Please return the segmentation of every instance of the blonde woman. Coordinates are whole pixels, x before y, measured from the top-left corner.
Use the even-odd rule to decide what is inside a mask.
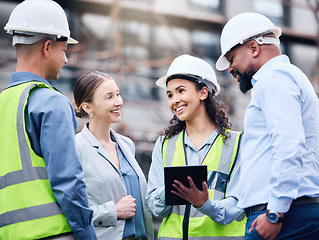
[[[76,115],[79,117],[89,117],[89,121],[83,128],[81,132],[76,135],[76,144],[78,157],[82,164],[88,195],[89,204],[93,211],[93,223],[99,240],[108,239],[116,240],[125,239],[153,239],[152,219],[151,214],[144,201],[146,188],[146,181],[143,173],[134,156],[135,152],[135,146],[131,139],[116,133],[111,127],[111,124],[120,122],[121,118],[121,108],[123,104],[119,89],[114,79],[105,73],[95,71],[85,74],[78,79],[74,87],[74,98]]]

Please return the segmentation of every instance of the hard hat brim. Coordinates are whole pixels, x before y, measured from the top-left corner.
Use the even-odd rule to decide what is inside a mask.
[[[165,89],[166,91],[167,87],[167,79],[174,75],[189,75],[189,73],[184,73],[180,72],[182,73],[175,73],[167,75],[164,76],[160,78],[156,81],[156,85],[160,87]]]
[[[166,90],[167,89],[166,84],[167,79],[169,76],[170,75],[166,75],[160,78],[156,81],[156,85],[160,87],[165,89]]]
[[[68,36],[68,40],[67,43],[70,44],[78,44],[79,42],[73,38],[69,37]]]
[[[221,55],[216,62],[215,66],[218,71],[222,71],[227,69],[229,67],[229,63],[227,59],[224,55]]]
[[[174,75],[190,75],[187,73],[173,73],[175,74],[166,75],[160,78],[156,81],[156,85],[166,90],[167,90],[167,86],[166,83],[168,78]],[[220,87],[218,83],[217,85],[212,83],[210,83],[214,85],[214,86],[210,88],[208,87],[210,82],[204,79],[203,78],[201,82],[205,83],[206,85],[210,90],[210,91],[214,91],[213,92],[216,97],[218,95],[220,91]]]

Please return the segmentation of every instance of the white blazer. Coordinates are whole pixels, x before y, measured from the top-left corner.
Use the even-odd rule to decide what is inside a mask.
[[[115,205],[122,197],[127,195],[124,179],[118,168],[114,165],[109,156],[99,142],[89,130],[85,124],[81,132],[76,135],[76,147],[78,156],[83,168],[84,180],[86,184],[89,205],[93,210],[93,222],[97,236],[99,240],[122,240],[124,231],[125,220],[117,219],[117,214]],[[116,133],[111,128],[111,133],[121,149],[124,155],[137,174],[139,179],[145,227],[148,240],[153,240],[153,231],[152,216],[150,211],[146,205],[145,198],[147,183],[143,173],[135,158],[135,147],[133,141],[129,138]]]

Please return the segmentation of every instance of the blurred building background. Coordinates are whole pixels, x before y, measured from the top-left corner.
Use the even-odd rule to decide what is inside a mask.
[[[172,116],[168,108],[165,91],[155,86],[155,81],[165,74],[171,61],[177,56],[186,53],[203,58],[215,68],[215,62],[220,54],[219,40],[221,29],[228,19],[241,12],[252,11],[264,14],[283,29],[283,35],[281,39],[281,46],[283,53],[289,55],[293,64],[301,68],[309,78],[319,94],[319,0],[56,0],[66,10],[70,25],[71,36],[78,40],[81,44],[68,46],[68,55],[69,63],[63,67],[59,81],[50,82],[72,100],[72,91],[74,83],[81,74],[94,70],[104,71],[111,75],[119,85],[124,102],[122,113],[122,122],[113,126],[114,130],[129,136],[135,141],[137,152],[136,156],[146,175],[151,161],[151,152],[158,132],[167,125]],[[239,91],[237,82],[226,72],[215,72],[222,87],[221,94],[217,97],[229,106],[228,114],[235,130],[242,130],[242,118],[250,97],[248,92],[245,96]],[[0,91],[9,83],[10,73],[15,71],[15,52],[9,35],[0,29]],[[6,1],[0,0],[0,27],[3,29],[13,8],[21,1]],[[87,120],[78,119],[78,131]]]

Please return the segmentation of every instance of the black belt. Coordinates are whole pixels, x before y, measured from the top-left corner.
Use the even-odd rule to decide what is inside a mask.
[[[295,200],[293,200],[291,205],[298,205],[315,204],[319,204],[319,197],[315,197],[313,198],[304,196],[299,198],[298,198]],[[245,213],[247,217],[251,214],[255,212],[262,211],[266,209],[267,208],[267,204],[259,204],[245,209]]]

